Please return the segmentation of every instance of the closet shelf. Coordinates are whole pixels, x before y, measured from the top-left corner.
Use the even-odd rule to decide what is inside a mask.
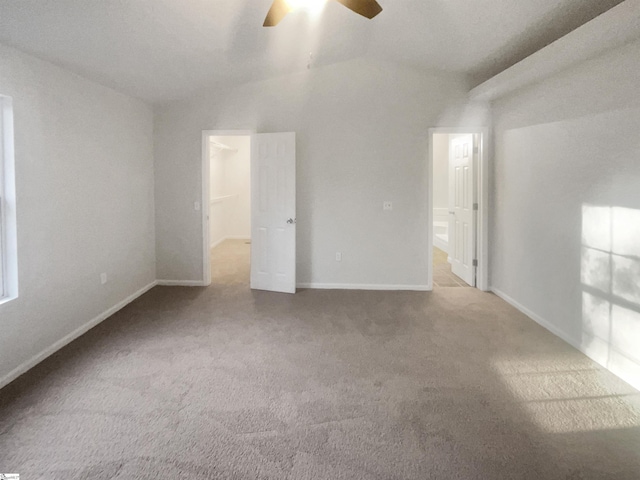
[[[217,197],[211,199],[211,204],[219,203],[232,198],[239,196],[239,194],[231,194],[233,195],[229,195]]]
[[[239,150],[213,140],[210,143],[212,147],[216,148],[220,150],[224,150],[229,151],[236,152]]]

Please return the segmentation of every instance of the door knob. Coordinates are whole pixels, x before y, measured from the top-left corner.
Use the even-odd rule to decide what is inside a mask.
[[[294,224],[296,223],[296,219],[290,218],[287,220],[287,224]]]

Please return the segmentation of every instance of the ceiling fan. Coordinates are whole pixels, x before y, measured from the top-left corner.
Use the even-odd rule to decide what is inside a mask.
[[[265,19],[263,26],[268,27],[276,26],[288,13],[305,2],[301,0],[274,0],[272,5]],[[335,0],[351,10],[369,19],[373,18],[381,12],[382,8],[376,0]]]

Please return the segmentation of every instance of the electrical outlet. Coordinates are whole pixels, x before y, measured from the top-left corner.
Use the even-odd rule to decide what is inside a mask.
[[[108,280],[107,275],[107,273],[101,273],[100,276],[100,280],[102,285],[106,284]]]
[[[336,252],[335,258],[337,262],[341,262],[342,260],[342,253],[340,252]]]
[[[393,209],[393,203],[389,201],[385,201],[383,204],[383,211],[392,211]]]
[[[196,211],[200,211],[201,207],[200,202],[196,202],[198,201],[194,202],[194,210]]]

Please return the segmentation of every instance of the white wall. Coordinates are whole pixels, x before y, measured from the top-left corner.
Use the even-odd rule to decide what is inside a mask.
[[[250,179],[250,162],[251,158],[250,154],[251,140],[251,136],[238,136],[234,137],[227,137],[226,142],[231,147],[237,149],[237,153],[228,161],[226,172],[225,183],[228,195],[234,195],[234,197],[228,204],[229,212],[227,236],[230,238],[251,238],[251,202]]]
[[[210,232],[210,244],[212,247],[216,245],[226,238],[226,223],[227,217],[226,213],[225,202],[218,199],[224,195],[225,159],[230,153],[212,148],[210,152],[210,210],[209,214],[210,218],[209,226]]]
[[[0,385],[31,364],[33,359],[102,313],[151,283],[155,280],[152,113],[143,103],[134,100],[10,48],[0,45],[0,93],[12,96],[14,105],[19,269],[19,298],[0,306]],[[99,276],[103,271],[108,274],[109,282],[102,287]]]
[[[227,238],[246,239],[251,238],[250,181],[250,155],[251,137],[247,135],[241,136],[216,136],[212,138],[216,141],[230,147],[235,150],[211,150],[210,177],[210,197],[212,202],[210,208],[210,240],[212,247]],[[222,200],[216,200],[222,197],[227,197]]]
[[[434,134],[433,139],[433,163],[434,185],[433,202],[434,209],[449,209],[449,134]]]
[[[536,85],[497,101],[494,106],[495,151],[491,278],[493,288],[615,373],[640,388],[640,135],[640,96],[637,91],[640,74],[640,43],[633,43],[579,65]]]
[[[428,233],[426,203],[428,128],[440,125],[452,126],[439,120],[451,103],[465,103],[467,83],[456,76],[421,73],[394,65],[376,63],[363,58],[276,79],[242,85],[230,91],[212,91],[184,103],[174,104],[158,109],[155,126],[158,276],[173,280],[202,280],[202,238],[200,213],[192,208],[200,193],[201,131],[208,129],[254,129],[259,132],[293,131],[297,133],[297,154],[298,282],[315,284],[398,285],[423,286],[427,284],[427,237]],[[382,212],[382,204],[386,199],[395,203],[393,212]],[[335,251],[343,252],[343,262],[335,262]]]

